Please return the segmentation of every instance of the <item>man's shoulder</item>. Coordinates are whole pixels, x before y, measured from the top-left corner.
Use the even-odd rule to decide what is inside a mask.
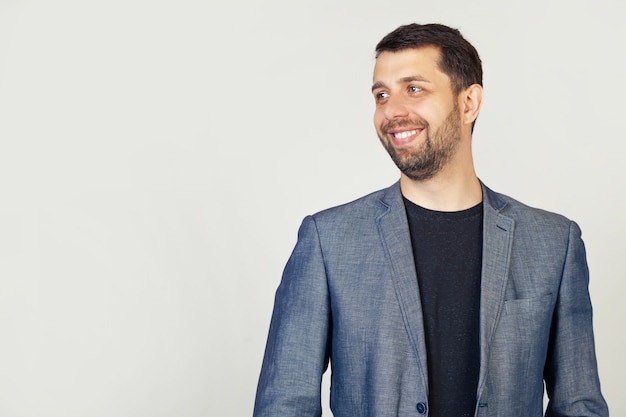
[[[322,210],[312,215],[314,219],[322,221],[336,219],[353,218],[363,216],[370,216],[381,211],[386,209],[388,201],[401,198],[399,183],[394,183],[393,185],[370,193],[348,202]]]
[[[485,194],[485,198],[493,208],[501,214],[514,220],[517,224],[524,225],[534,225],[540,227],[552,226],[569,229],[570,225],[572,221],[562,214],[529,205],[518,200],[506,194],[496,192],[484,186]]]

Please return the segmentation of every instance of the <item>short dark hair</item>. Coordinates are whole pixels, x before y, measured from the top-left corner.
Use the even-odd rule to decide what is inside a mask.
[[[461,34],[459,30],[440,24],[420,24],[414,23],[400,26],[385,36],[376,46],[376,59],[384,51],[394,52],[402,50],[430,46],[438,47],[441,53],[439,67],[450,79],[455,94],[459,93],[462,89],[474,84],[482,85],[482,63],[477,51]]]

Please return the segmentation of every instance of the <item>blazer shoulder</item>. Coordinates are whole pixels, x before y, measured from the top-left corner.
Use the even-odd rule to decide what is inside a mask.
[[[369,218],[387,210],[390,201],[401,197],[401,195],[398,182],[389,187],[375,191],[352,201],[339,205],[325,209],[310,216],[317,222],[323,222],[346,221],[350,219]]]
[[[530,206],[520,201],[505,194],[499,193],[489,190],[490,195],[489,200],[497,202],[500,206],[499,213],[514,220],[518,227],[534,227],[546,229],[548,231],[555,232],[561,230],[566,233],[575,223],[564,215],[536,207]]]

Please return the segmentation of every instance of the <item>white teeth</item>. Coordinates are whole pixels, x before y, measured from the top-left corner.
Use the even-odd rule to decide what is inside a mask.
[[[412,130],[410,131],[406,131],[398,133],[395,133],[394,136],[397,139],[404,139],[417,133],[417,130]]]

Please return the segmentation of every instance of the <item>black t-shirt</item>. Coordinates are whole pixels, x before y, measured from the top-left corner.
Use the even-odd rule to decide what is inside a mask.
[[[442,212],[425,209],[405,199],[405,203],[411,236],[424,322],[429,386],[429,417],[468,417],[474,415],[480,362],[479,325],[480,290],[482,255],[482,203],[466,210],[455,212]]]

